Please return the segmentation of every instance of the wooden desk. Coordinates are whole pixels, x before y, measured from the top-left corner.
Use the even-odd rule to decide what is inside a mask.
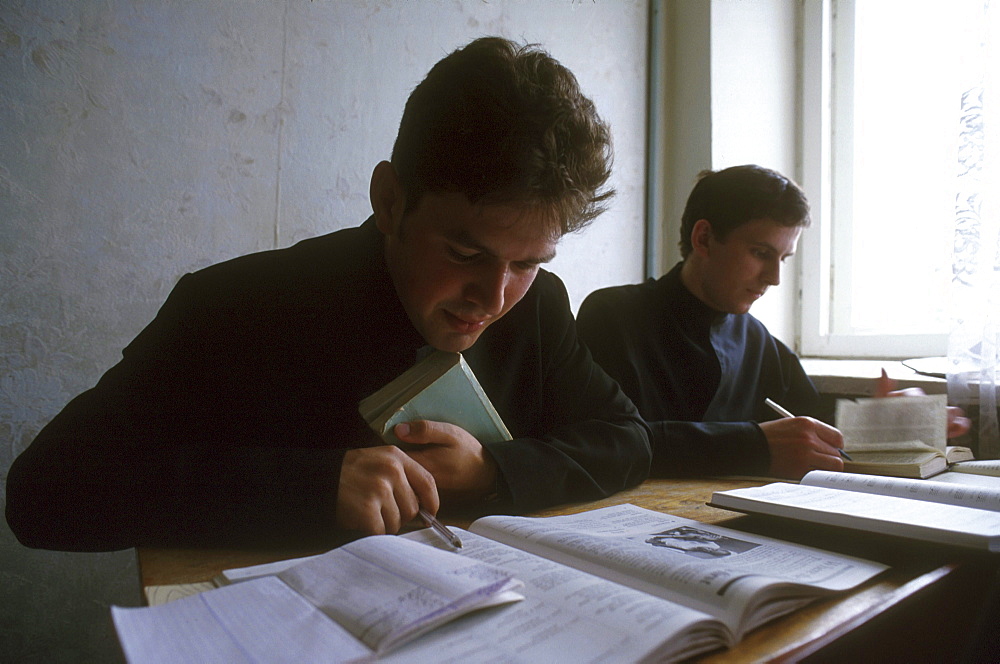
[[[599,501],[568,505],[537,512],[533,516],[569,514],[611,505],[630,503],[706,523],[715,523],[876,560],[893,566],[886,572],[849,593],[819,601],[750,633],[737,647],[699,659],[704,662],[819,661],[857,661],[869,659],[877,652],[884,661],[947,661],[968,639],[970,618],[979,607],[984,591],[983,574],[996,567],[992,559],[962,557],[947,549],[930,549],[846,534],[842,531],[791,526],[788,522],[755,519],[705,505],[713,491],[759,485],[758,481],[734,479],[730,480],[649,480],[640,486]],[[259,552],[223,550],[137,549],[142,587],[208,581],[221,570],[310,554],[318,551],[298,550]],[[441,515],[443,522],[467,528],[468,520]]]

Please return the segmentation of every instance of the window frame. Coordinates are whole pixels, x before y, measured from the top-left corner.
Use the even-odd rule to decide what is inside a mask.
[[[835,50],[835,43],[848,44],[853,40],[853,0],[803,0],[802,29],[801,144],[802,164],[801,183],[809,196],[813,224],[802,236],[798,266],[800,283],[799,350],[803,356],[820,357],[905,359],[911,357],[945,355],[947,350],[947,334],[866,334],[837,331],[834,326],[835,317],[847,315],[848,309],[835,302],[834,270],[850,269],[850,253],[839,249],[850,245],[850,228],[838,228],[834,215],[835,206],[850,201],[849,174],[834,168],[834,151],[846,148],[837,140],[846,138],[849,148],[851,124],[836,115],[836,103],[851,103],[851,84],[849,72],[853,71],[853,52],[851,48]]]

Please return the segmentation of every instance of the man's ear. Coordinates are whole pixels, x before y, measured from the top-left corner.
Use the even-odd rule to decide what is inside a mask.
[[[383,234],[389,236],[395,234],[398,229],[405,205],[405,196],[402,186],[394,168],[388,161],[381,161],[376,166],[373,172],[370,185],[370,199],[375,218],[376,225]]]
[[[703,256],[708,254],[710,247],[710,242],[715,239],[714,233],[711,225],[709,221],[705,219],[700,219],[694,223],[691,233],[691,243],[693,252]]]

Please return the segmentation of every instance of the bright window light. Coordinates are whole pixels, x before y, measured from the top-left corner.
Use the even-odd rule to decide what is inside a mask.
[[[983,0],[916,1],[912,0],[861,1],[836,4],[834,55],[832,210],[833,231],[831,328],[835,334],[866,335],[946,334],[948,330],[948,294],[951,270],[958,159],[959,113],[966,78],[962,76],[964,44],[977,36],[976,25],[964,20],[965,8]]]

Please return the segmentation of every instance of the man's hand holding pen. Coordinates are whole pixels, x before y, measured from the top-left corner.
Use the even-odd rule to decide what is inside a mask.
[[[798,479],[811,470],[843,470],[843,459],[851,460],[843,449],[843,437],[838,429],[810,417],[797,417],[772,400],[766,399],[767,406],[780,415],[781,419],[758,424],[766,437],[771,457],[769,472],[772,476],[789,479]],[[880,378],[876,379],[875,397],[886,397],[924,395],[923,389],[915,388],[898,390],[883,368]],[[960,436],[970,429],[971,423],[960,408],[948,406],[948,439]]]
[[[843,471],[844,462],[840,454],[843,447],[843,438],[839,430],[811,417],[785,417],[758,425],[766,437],[770,454],[769,474],[774,477],[797,480],[811,470]]]
[[[484,496],[496,486],[497,465],[474,436],[458,427],[445,423],[417,420],[410,422],[397,424],[393,432],[408,449],[386,444],[376,437],[365,441],[368,446],[346,452],[341,470],[336,507],[336,520],[339,527],[369,534],[395,533],[418,516],[453,546],[460,547],[461,543],[456,536],[433,517],[442,501],[459,497]]]
[[[390,445],[352,449],[345,454],[340,475],[336,506],[336,520],[340,528],[359,531],[364,534],[397,533],[402,526],[415,518],[422,507],[432,514],[437,512],[440,502],[434,477],[428,470],[397,447]]]

